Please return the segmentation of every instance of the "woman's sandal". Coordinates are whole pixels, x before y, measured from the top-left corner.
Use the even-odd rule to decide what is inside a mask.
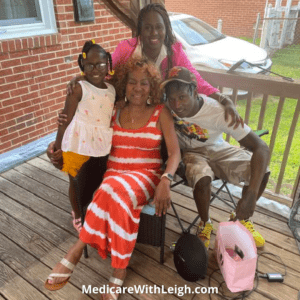
[[[79,234],[81,232],[82,228],[82,226],[81,217],[77,219],[75,218],[75,214],[73,210],[71,214],[72,214],[73,221],[72,219],[73,226]]]
[[[51,273],[48,277],[44,285],[45,288],[49,290],[54,291],[58,290],[62,288],[66,285],[70,278],[70,277],[72,274],[75,267],[75,265],[67,260],[67,259],[64,258],[59,262],[63,265],[68,268],[71,272],[71,273],[62,274],[60,273]],[[68,277],[67,279],[62,282],[58,283],[51,284],[47,281],[49,280],[53,280],[54,278],[58,278],[61,277]]]
[[[120,279],[114,277],[110,277],[109,282],[110,282],[121,287],[122,286],[124,281]],[[111,298],[114,300],[117,300],[120,294],[118,294],[110,292],[108,295],[112,297]],[[102,299],[104,299],[103,296]],[[117,287],[116,288],[117,290]]]

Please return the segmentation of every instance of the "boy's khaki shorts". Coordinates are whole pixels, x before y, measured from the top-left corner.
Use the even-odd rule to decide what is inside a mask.
[[[216,151],[216,149],[201,147],[193,150],[193,152],[184,152],[183,157],[183,162],[186,167],[186,177],[190,186],[194,188],[196,184],[202,177],[209,176],[213,180],[217,177],[233,184],[237,184],[243,182],[247,185],[249,185],[251,171],[250,164],[252,153],[246,150],[233,146],[228,146]]]

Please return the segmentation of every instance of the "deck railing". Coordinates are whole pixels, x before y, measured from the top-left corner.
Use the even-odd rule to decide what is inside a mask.
[[[222,70],[203,68],[198,68],[199,72],[204,79],[221,90],[224,88],[229,88],[233,89],[232,98],[235,104],[237,103],[238,95],[239,90],[248,91],[247,97],[247,101],[244,118],[246,124],[248,124],[250,119],[251,107],[254,97],[257,98],[258,94],[262,100],[258,120],[257,127],[251,129],[258,130],[263,129],[268,101],[270,101],[270,96],[278,97],[279,100],[276,113],[274,115],[274,121],[273,128],[268,128],[271,134],[269,146],[272,155],[275,145],[283,142],[277,138],[278,130],[282,114],[284,104],[288,98],[295,99],[296,101],[296,107],[293,115],[289,116],[291,120],[287,141],[284,150],[282,161],[280,163],[280,170],[273,192],[276,194],[280,194],[281,189],[283,182],[285,170],[288,161],[288,157],[290,152],[293,139],[299,117],[300,109],[300,80],[295,80],[292,82],[277,77],[262,75],[256,75],[246,74],[238,72],[234,72],[230,74]],[[290,197],[291,201],[295,197],[299,186],[299,181],[300,167],[298,173],[295,179]],[[298,165],[300,160],[300,149],[296,149],[299,154]]]

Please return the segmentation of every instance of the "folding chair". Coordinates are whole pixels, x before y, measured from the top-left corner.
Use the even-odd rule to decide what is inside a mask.
[[[222,184],[218,189],[216,192],[211,191],[211,195],[210,204],[217,198],[232,209],[236,209],[236,203],[227,185],[227,181],[223,180],[222,179]],[[171,185],[171,188],[175,187],[180,184],[184,184],[184,185],[188,186],[188,183],[185,174],[185,166],[182,161],[181,161],[177,170],[175,174],[182,178],[178,181]],[[190,225],[187,229],[184,229],[182,225],[179,217],[177,213],[173,204],[172,202],[172,207],[182,229],[183,233],[185,233],[189,232],[191,228],[195,225],[195,223],[199,220],[200,216],[198,215]],[[224,190],[224,187],[227,192],[231,201],[231,203],[219,196],[219,193]],[[257,130],[253,132],[255,133],[260,137],[264,135],[269,134],[269,130]],[[219,178],[214,179],[218,181]]]

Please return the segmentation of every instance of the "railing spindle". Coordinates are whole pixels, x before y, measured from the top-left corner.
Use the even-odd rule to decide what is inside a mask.
[[[263,96],[263,99],[260,112],[259,120],[257,130],[261,130],[263,126],[264,119],[265,113],[268,97],[267,93],[266,95],[265,93]]]
[[[289,132],[288,140],[287,141],[283,158],[281,165],[279,176],[278,178],[276,187],[275,192],[279,194],[282,183],[283,177],[289,154],[295,130],[299,116],[300,110],[300,100],[299,98],[297,104],[296,108],[291,125]]]
[[[279,101],[277,110],[275,120],[273,127],[271,138],[269,146],[270,150],[270,156],[272,156],[272,154],[274,147],[276,137],[280,121],[280,119],[282,111],[283,105],[284,105],[285,97],[280,97],[280,101]]]
[[[245,119],[244,121],[247,125],[249,122],[251,108],[251,104],[253,96],[253,93],[252,92],[248,92],[247,99],[247,104],[245,114]]]

